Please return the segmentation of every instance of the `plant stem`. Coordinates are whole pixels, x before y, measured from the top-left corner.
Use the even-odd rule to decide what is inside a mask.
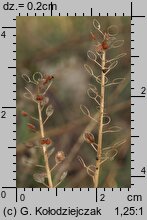
[[[53,188],[53,186],[51,174],[49,163],[48,158],[46,146],[42,145],[43,150],[43,154],[45,163],[46,173],[47,173],[48,185],[49,188]],[[44,132],[43,120],[42,119],[41,106],[39,102],[38,101],[38,105],[39,121],[40,129],[41,137],[43,138],[45,137]]]
[[[98,121],[98,146],[97,150],[96,165],[96,169],[94,177],[94,186],[96,189],[99,185],[100,168],[101,161],[102,149],[103,130],[103,124],[104,108],[104,103],[105,87],[105,77],[104,72],[106,60],[106,53],[104,49],[102,52],[102,64],[101,81],[101,94],[100,107],[100,111]]]

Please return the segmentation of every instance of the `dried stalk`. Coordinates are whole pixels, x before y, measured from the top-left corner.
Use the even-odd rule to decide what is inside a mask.
[[[104,108],[104,104],[105,88],[105,77],[104,72],[103,70],[105,69],[106,57],[106,52],[107,51],[103,50],[102,55],[102,63],[101,80],[101,92],[100,109],[100,113],[98,119],[98,125],[99,123],[98,130],[98,145],[97,152],[96,163],[95,167],[96,165],[96,170],[94,176],[94,187],[97,188],[99,184],[100,168],[101,161],[102,149],[103,130],[103,124]]]
[[[67,171],[62,173],[62,174],[59,181],[54,186],[54,181],[52,178],[51,172],[65,159],[65,155],[63,151],[58,151],[55,155],[54,159],[55,161],[55,165],[51,168],[50,169],[49,159],[50,157],[53,153],[55,149],[54,147],[51,147],[52,143],[52,141],[49,137],[45,137],[44,125],[54,112],[53,106],[51,104],[47,104],[49,99],[45,95],[52,83],[52,78],[53,80],[54,76],[47,74],[43,74],[39,72],[37,72],[33,74],[31,78],[27,75],[23,73],[22,77],[26,82],[35,85],[35,93],[31,92],[26,86],[27,93],[25,93],[24,97],[36,103],[37,104],[38,110],[38,118],[31,116],[28,112],[24,111],[20,112],[23,117],[29,117],[29,119],[32,119],[38,122],[39,127],[39,131],[36,130],[36,125],[27,122],[27,126],[30,131],[35,132],[39,132],[39,133],[41,137],[40,141],[36,146],[36,143],[29,143],[24,146],[31,148],[36,148],[40,147],[43,152],[44,166],[40,165],[36,165],[37,167],[44,168],[46,172],[38,172],[33,174],[33,177],[36,182],[40,183],[49,188],[56,188],[63,181],[67,174]],[[45,112],[46,116],[44,118],[44,114]],[[47,185],[45,182],[47,178]],[[42,110],[45,108],[45,111]]]
[[[107,149],[103,148],[103,133],[110,133],[119,132],[121,128],[118,126],[110,126],[107,130],[103,130],[104,125],[109,125],[111,121],[111,117],[104,112],[105,106],[105,87],[116,85],[120,84],[125,78],[116,78],[110,81],[109,77],[110,71],[116,67],[118,63],[118,60],[126,55],[126,53],[120,54],[113,58],[109,60],[106,56],[106,52],[113,48],[117,48],[122,46],[124,42],[123,40],[117,40],[118,29],[114,24],[108,27],[106,32],[102,32],[100,23],[94,18],[93,23],[94,29],[98,31],[103,38],[100,43],[96,36],[92,31],[90,32],[93,40],[95,41],[94,45],[94,51],[90,50],[87,53],[88,58],[97,65],[100,69],[101,73],[97,75],[89,65],[85,64],[84,66],[86,70],[96,81],[100,87],[100,96],[97,88],[92,84],[90,84],[90,88],[87,91],[88,97],[94,100],[97,105],[98,112],[97,115],[97,119],[91,116],[90,110],[85,106],[81,104],[80,108],[84,115],[96,122],[98,125],[98,141],[96,144],[94,136],[91,132],[87,131],[84,134],[84,138],[87,143],[96,151],[96,160],[95,165],[86,166],[82,158],[82,166],[86,169],[88,176],[92,177],[93,183],[93,187],[95,188],[99,187],[100,171],[101,166],[105,161],[110,160],[110,161],[114,159],[118,152],[116,148],[117,144],[108,148],[106,152],[103,152]],[[89,167],[91,166],[94,168],[90,174],[89,172]],[[121,144],[125,142],[123,141]]]
[[[51,176],[51,172],[48,159],[47,150],[45,145],[42,145],[43,153],[45,164],[46,174],[47,172],[48,186],[49,188],[53,188],[52,178]],[[42,104],[38,103],[38,107],[39,121],[40,128],[41,138],[44,138],[45,137],[44,133],[44,129],[41,110],[41,105]]]

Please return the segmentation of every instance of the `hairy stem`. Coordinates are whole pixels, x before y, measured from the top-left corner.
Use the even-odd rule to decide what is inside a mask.
[[[105,87],[105,77],[104,72],[106,60],[106,54],[105,50],[103,50],[102,55],[102,64],[101,81],[101,94],[100,107],[100,111],[98,121],[98,144],[96,160],[96,169],[94,177],[94,186],[96,189],[99,185],[100,169],[101,162],[102,148],[103,130],[103,124],[104,108],[104,103]]]
[[[46,173],[47,173],[48,185],[49,188],[53,188],[52,178],[51,176],[51,172],[48,159],[47,151],[46,146],[42,146],[43,150],[43,154],[45,163]],[[45,137],[44,132],[43,120],[42,119],[41,107],[40,103],[38,103],[38,107],[39,119],[40,131],[42,139],[43,138]]]

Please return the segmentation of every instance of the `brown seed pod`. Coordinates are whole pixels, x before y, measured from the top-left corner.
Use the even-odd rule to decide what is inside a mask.
[[[55,159],[56,163],[60,163],[65,159],[65,155],[63,151],[58,151],[55,156]]]
[[[43,80],[43,85],[45,85],[50,81],[55,78],[53,77],[55,76],[49,75],[45,75],[44,79]]]
[[[27,117],[28,115],[28,113],[24,111],[22,111],[21,114],[23,117]]]
[[[41,95],[37,95],[36,98],[37,101],[41,101],[45,98]]]
[[[104,40],[101,45],[102,45],[103,50],[105,50],[109,48],[109,46],[106,40]]]
[[[34,131],[36,128],[33,124],[27,123],[27,127],[30,129]]]
[[[95,142],[95,139],[92,133],[88,132],[87,132],[85,133],[84,134],[84,138],[86,142],[91,144]]]
[[[25,147],[29,149],[29,148],[33,148],[34,146],[35,145],[31,142],[26,142],[25,145]]]
[[[50,146],[52,144],[52,140],[49,138],[42,138],[40,143],[42,144],[40,145],[44,145],[45,144]]]

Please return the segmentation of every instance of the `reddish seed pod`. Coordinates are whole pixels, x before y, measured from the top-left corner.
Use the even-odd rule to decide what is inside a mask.
[[[51,139],[47,138],[46,140],[46,144],[49,145],[52,143]]]
[[[28,113],[24,111],[22,111],[21,114],[23,117],[27,117],[28,115]]]
[[[53,79],[54,79],[54,76],[50,75],[46,75],[48,76],[45,76],[43,84],[44,86],[46,84]]]
[[[40,140],[41,145],[42,145],[46,144],[46,140],[45,139],[41,139],[41,142]]]
[[[32,130],[35,130],[36,128],[33,124],[27,123],[27,127]]]
[[[88,132],[87,131],[84,135],[84,138],[86,142],[91,144],[95,142],[95,139],[92,133]]]
[[[44,97],[41,95],[37,95],[36,100],[38,101],[42,101]]]
[[[109,48],[109,46],[105,40],[102,42],[102,48],[105,50]]]
[[[51,145],[52,143],[51,139],[49,138],[45,138],[41,139],[41,143],[40,141],[41,145],[47,144],[45,145]]]

